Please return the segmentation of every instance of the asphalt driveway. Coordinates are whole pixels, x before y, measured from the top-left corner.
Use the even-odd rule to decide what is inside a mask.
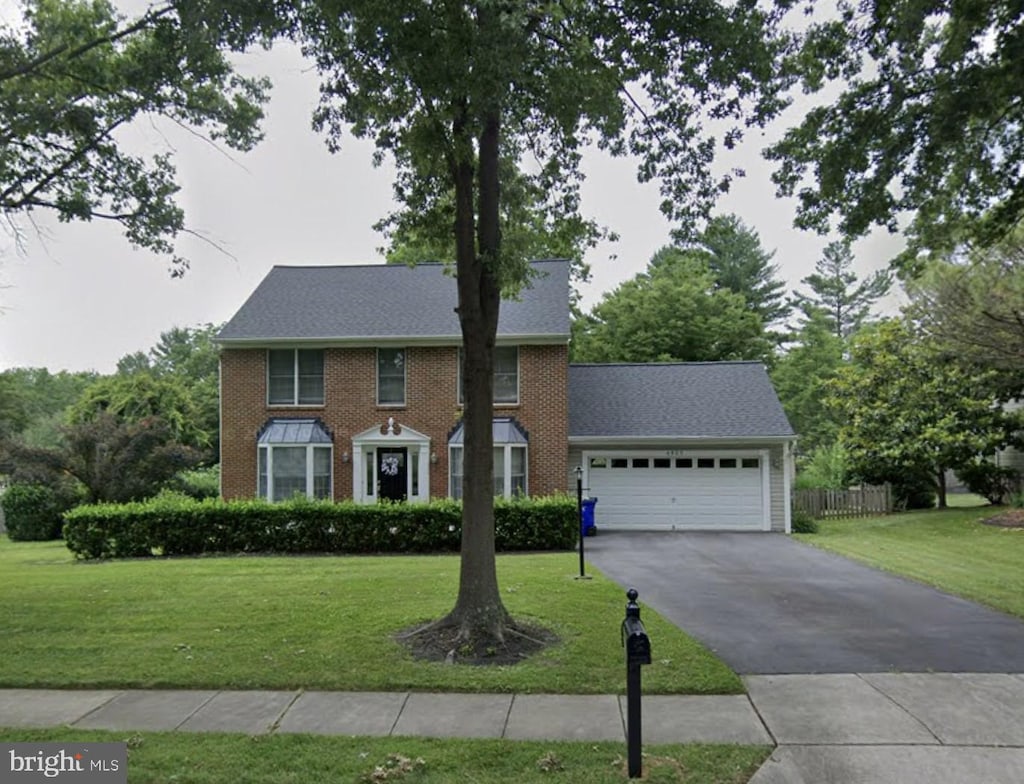
[[[618,584],[638,589],[641,607],[650,606],[708,646],[733,669],[742,674],[914,672],[1024,672],[1024,621],[804,544],[780,534],[706,533],[600,533],[586,541],[586,559]],[[658,640],[651,639],[655,657]]]

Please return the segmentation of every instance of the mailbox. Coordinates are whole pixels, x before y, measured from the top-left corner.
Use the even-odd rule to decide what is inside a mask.
[[[627,617],[623,623],[623,635],[626,652],[627,664],[638,664],[647,665],[651,664],[651,652],[650,641],[643,624],[639,618]]]
[[[640,616],[640,611],[636,601],[638,594],[635,589],[630,589],[627,593],[628,602],[626,608],[626,616],[622,623],[622,639],[626,654],[627,664],[640,664],[647,665],[651,664],[651,652],[650,641]]]

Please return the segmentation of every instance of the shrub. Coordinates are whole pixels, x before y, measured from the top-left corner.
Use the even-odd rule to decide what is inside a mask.
[[[957,470],[956,474],[970,492],[980,495],[993,504],[1002,504],[1020,487],[1020,476],[1015,470],[999,466],[987,461],[979,460]]]
[[[792,533],[813,534],[818,533],[819,529],[818,522],[807,512],[803,510],[796,510],[792,511],[791,526]]]
[[[795,485],[796,489],[845,489],[849,484],[848,469],[846,452],[840,444],[836,443],[829,445],[824,445],[817,448],[804,459],[800,463]]]
[[[906,473],[888,479],[892,487],[894,507],[899,510],[931,509],[935,507],[937,494],[935,486],[931,479],[924,474]]]
[[[39,541],[60,539],[63,524],[62,513],[67,510],[67,505],[55,491],[48,486],[39,484],[13,484],[4,493],[0,501],[3,507],[5,522],[9,537],[13,540],[28,541]]]
[[[169,491],[144,502],[82,506],[66,514],[65,538],[70,549],[83,558],[113,558],[152,555],[196,555],[204,553],[418,553],[458,551],[461,539],[461,504],[447,499],[424,504],[357,505],[351,502],[337,503],[299,499],[273,505],[261,500],[225,501],[213,499],[198,501]],[[496,548],[501,551],[572,549],[576,538],[576,505],[566,497],[495,503]]]
[[[168,484],[168,489],[180,492],[197,500],[220,497],[220,465],[215,465],[209,467],[179,472]]]

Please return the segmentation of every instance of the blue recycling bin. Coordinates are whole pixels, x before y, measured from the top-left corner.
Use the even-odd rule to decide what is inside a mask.
[[[588,536],[592,536],[596,534],[595,514],[595,506],[599,499],[595,497],[582,500],[582,519],[581,523],[583,535]]]

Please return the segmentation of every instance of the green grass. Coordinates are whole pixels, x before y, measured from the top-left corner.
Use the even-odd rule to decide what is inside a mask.
[[[575,693],[622,693],[625,679],[620,627],[626,599],[621,588],[598,574],[590,581],[573,580],[577,563],[575,554],[512,555],[498,557],[498,577],[505,603],[512,615],[547,626],[559,636],[561,643],[513,667],[476,667],[414,661],[392,637],[398,631],[441,616],[451,608],[457,591],[458,557],[236,557],[76,563],[61,543],[14,543],[0,536],[0,574],[4,610],[0,622],[0,687],[408,690]],[[654,662],[643,670],[647,693],[742,693],[739,678],[705,648],[647,608],[643,615],[652,641]]]
[[[398,738],[332,738],[290,735],[248,737],[239,735],[196,735],[181,733],[140,733],[129,738],[123,733],[63,730],[0,730],[0,742],[76,741],[115,742],[129,740],[128,781],[132,784],[236,784],[334,784],[367,781],[375,768],[386,764],[390,755],[401,755],[411,761],[422,759],[424,764],[406,775],[393,775],[385,780],[407,784],[505,784],[558,783],[567,784],[618,784],[627,780],[623,743],[514,742],[494,740],[441,740]],[[696,784],[736,784],[747,782],[771,751],[765,747],[719,745],[645,746],[644,781]]]
[[[987,526],[979,521],[999,513],[999,507],[984,507],[912,512],[871,519],[821,522],[821,532],[815,535],[796,535],[800,540],[894,573],[899,574],[1023,618],[1024,612],[1024,529]]]
[[[949,493],[947,496],[947,506],[951,508],[967,508],[988,506],[989,502],[983,497],[979,495],[971,493]]]

